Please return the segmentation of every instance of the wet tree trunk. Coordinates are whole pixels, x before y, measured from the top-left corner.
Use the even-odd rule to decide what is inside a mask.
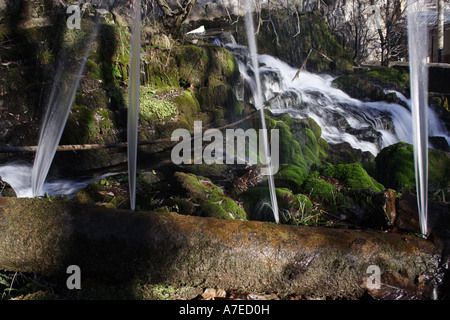
[[[295,293],[299,295],[356,298],[364,293],[368,266],[377,265],[383,274],[401,270],[413,280],[423,273],[434,272],[440,255],[432,242],[407,235],[353,230],[291,226],[257,222],[233,221],[187,216],[166,212],[134,212],[82,206],[62,200],[0,198],[0,270],[31,272],[49,275],[65,275],[68,265],[79,265],[83,277],[101,278],[105,277],[117,282],[137,279],[141,282],[179,286],[196,286],[243,290],[250,292],[277,292],[281,294]]]

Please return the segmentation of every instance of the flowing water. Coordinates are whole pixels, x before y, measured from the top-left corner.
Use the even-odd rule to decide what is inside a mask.
[[[420,14],[425,6],[424,0],[408,0],[408,7],[407,19],[408,27],[408,38],[410,73],[411,101],[412,111],[414,157],[418,206],[421,231],[423,235],[428,235],[427,222],[428,180],[428,116],[427,112],[428,106],[428,80],[427,57],[428,46],[427,42],[428,36],[427,26],[426,22],[422,20]]]
[[[31,176],[33,168],[32,166],[26,163],[18,162],[11,162],[0,166],[0,176],[2,180],[9,183],[19,198],[30,198],[34,197],[32,187]],[[51,196],[65,196],[69,199],[73,198],[79,190],[86,188],[91,183],[100,181],[106,178],[121,173],[109,173],[97,176],[88,176],[72,178],[57,179],[50,181],[45,181],[42,187],[42,193]]]
[[[60,140],[63,133],[84,68],[86,61],[99,27],[99,19],[97,19],[93,29],[84,39],[84,48],[81,57],[66,56],[71,53],[64,52],[60,55],[57,70],[43,122],[41,126],[41,131],[31,177],[32,192],[33,196],[38,196],[42,195],[42,188],[50,168]],[[74,33],[79,31],[67,31]]]
[[[135,0],[133,3],[133,18],[131,47],[129,79],[129,94],[128,117],[128,169],[129,181],[130,203],[131,210],[135,211],[136,193],[136,177],[137,155],[138,133],[139,104],[140,88],[140,60],[141,38],[141,2]]]
[[[276,224],[279,222],[279,215],[273,174],[273,170],[270,151],[269,150],[268,134],[266,126],[261,84],[259,69],[259,66],[256,41],[252,15],[251,1],[247,1],[247,11],[245,17],[245,25],[248,41],[252,65],[255,76],[256,86],[256,93],[254,97],[255,101],[255,106],[260,112],[261,121],[264,146],[264,154],[266,159],[265,163],[268,167],[264,168],[267,170],[266,175],[268,179],[271,204],[271,206]]]
[[[304,71],[294,80],[293,79],[298,70],[271,55],[258,55],[263,101],[271,100],[270,111],[275,114],[287,114],[296,119],[312,118],[318,123],[322,130],[322,136],[328,143],[333,144],[348,142],[353,148],[370,152],[375,156],[383,148],[400,141],[413,144],[413,127],[411,107],[411,101],[398,92],[386,90],[386,93],[394,92],[402,103],[391,103],[383,101],[369,102],[359,100],[351,97],[341,90],[333,87],[332,83],[335,78],[329,75],[315,74]],[[256,84],[253,67],[248,64],[249,54],[246,47],[228,43],[227,47],[237,59],[243,83],[236,90],[239,99],[256,103]],[[436,114],[428,107],[430,136],[442,136],[450,143],[450,135]]]

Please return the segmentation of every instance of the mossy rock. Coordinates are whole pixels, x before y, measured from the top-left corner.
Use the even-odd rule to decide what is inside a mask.
[[[88,108],[84,106],[80,106],[74,105],[71,110],[71,112],[68,119],[61,139],[61,144],[83,144],[91,142],[91,138],[96,130],[96,125],[94,115],[92,111]]]
[[[305,194],[295,194],[287,188],[277,188],[275,189],[281,223],[296,224],[292,221],[302,215],[310,215],[313,209],[313,205],[310,199]],[[274,221],[273,211],[272,211],[269,188],[265,187],[255,187],[241,194],[240,198],[243,202],[244,208],[250,220],[265,221]]]
[[[193,174],[188,173],[176,172],[174,176],[186,193],[192,200],[197,202],[206,201],[206,200],[216,202],[222,200],[224,192],[218,187],[209,179],[201,176],[197,176]]]
[[[321,133],[321,129],[313,119],[293,119],[287,116],[283,116],[279,119],[266,116],[268,129],[278,129],[280,141],[279,148],[279,163],[292,164],[297,166],[308,173],[310,169],[320,166],[322,161],[327,157],[326,149],[328,144],[320,138]]]
[[[171,51],[152,48],[146,52],[144,59],[144,67],[145,73],[144,82],[157,90],[169,90],[174,88],[184,90],[193,88],[193,96],[188,93],[175,99],[174,103],[178,105],[181,114],[185,117],[187,122],[191,123],[194,115],[200,110],[211,112],[215,110],[223,110],[222,117],[213,117],[212,121],[220,120],[224,115],[232,118],[242,113],[242,108],[237,100],[232,86],[239,76],[239,71],[237,62],[230,52],[224,48],[213,45],[203,43],[199,45],[184,45],[174,47]]]
[[[409,87],[409,74],[404,70],[391,67],[381,66],[370,67],[370,68],[366,69],[362,76],[367,77],[367,79],[380,84],[386,87]]]
[[[326,181],[321,179],[314,173],[308,177],[305,181],[302,187],[303,193],[308,194],[311,200],[315,200],[320,203],[327,205],[336,206],[338,201],[337,197],[338,193],[336,191],[337,188]]]
[[[186,90],[183,94],[178,96],[174,98],[173,102],[177,107],[179,113],[179,117],[187,123],[192,127],[197,115],[201,110],[200,108],[200,104],[195,95],[191,90]]]
[[[225,196],[222,200],[216,202],[209,200],[203,202],[200,208],[200,216],[211,217],[221,219],[234,220],[236,219],[247,220],[247,216],[245,211],[232,199]]]
[[[278,172],[275,176],[275,184],[280,187],[285,187],[290,189],[296,192],[300,191],[301,186],[308,175],[307,171],[295,165],[291,164],[281,164]]]
[[[415,184],[415,173],[413,157],[413,146],[402,142],[398,143],[382,149],[377,156],[375,160],[376,164],[375,173],[375,178],[387,187],[397,190],[405,189],[410,190],[414,188]]]
[[[268,117],[266,117],[268,130],[275,129],[279,129],[279,163],[293,164],[305,170],[309,170],[308,165],[303,155],[299,142],[295,140],[289,126],[282,121],[278,120]]]
[[[285,224],[300,225],[298,224],[306,225],[310,224],[308,220],[313,216],[313,204],[310,199],[306,195],[302,194],[296,194],[292,196],[292,200],[289,205],[289,210],[280,210],[280,220]]]
[[[212,217],[222,219],[241,219],[246,220],[246,212],[239,206],[237,202],[230,198],[225,196],[222,190],[213,183],[207,178],[189,173],[176,172],[174,175],[176,180],[180,183],[189,200],[184,199],[180,197],[175,197],[170,200],[169,203],[178,207],[180,213],[185,214],[202,216],[207,217]]]
[[[328,178],[333,178],[338,180],[342,183],[348,188],[353,189],[369,189],[375,192],[380,192],[384,190],[384,186],[379,183],[367,173],[365,169],[358,163],[354,163],[352,164],[341,164],[333,166],[327,166],[320,170],[321,175]]]
[[[172,208],[172,210],[179,213],[179,214],[186,215],[196,215],[196,211],[197,209],[196,204],[195,204],[191,201],[182,198],[177,196],[178,197],[171,197],[166,203],[168,207]]]
[[[352,71],[352,57],[338,42],[329,29],[322,15],[317,12],[304,12],[299,9],[298,16],[294,8],[287,9],[269,10],[265,9],[261,10],[261,17],[262,25],[257,37],[258,47],[258,51],[262,54],[268,54],[276,56],[292,65],[302,65],[311,48],[315,48],[329,58],[329,60],[315,51],[312,51],[306,64],[307,71],[326,72],[335,72],[335,71],[348,73]],[[242,30],[238,30],[234,35],[239,43],[245,43],[245,32],[242,25]],[[300,35],[298,33],[300,27]]]
[[[393,189],[400,190],[413,190],[415,187],[414,148],[412,145],[402,142],[400,142],[382,149],[375,159],[376,164],[375,173],[375,178],[386,186]],[[429,191],[436,192],[442,190],[445,194],[448,190],[450,179],[450,159],[445,152],[433,149],[428,149],[428,155]]]
[[[382,88],[378,86],[372,84],[367,81],[360,78],[354,75],[344,75],[346,76],[341,76],[332,81],[332,85],[337,88],[345,92],[350,96],[354,98],[362,100],[381,101],[386,100],[386,101],[390,100],[384,92]]]

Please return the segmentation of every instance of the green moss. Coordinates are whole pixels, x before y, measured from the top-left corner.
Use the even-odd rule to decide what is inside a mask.
[[[363,79],[362,79],[355,75],[347,75],[336,78],[332,83],[334,87],[340,89],[348,94],[352,97],[363,100],[368,99],[374,101],[380,101],[389,99],[381,87],[374,85]]]
[[[223,191],[208,179],[201,176],[197,176],[193,174],[187,173],[176,172],[174,176],[181,185],[183,191],[189,199],[184,199],[180,197],[174,197],[170,199],[169,204],[173,207],[175,206],[178,212],[182,214],[196,215],[208,217],[212,217],[222,219],[241,219],[246,220],[246,213],[234,200],[224,195]]]
[[[91,137],[95,133],[96,129],[95,119],[92,111],[88,108],[84,106],[80,106],[74,105],[71,110],[71,112],[68,119],[61,139],[62,144],[84,144],[89,142]]]
[[[298,212],[296,212],[296,217],[303,216],[310,216],[313,210],[313,205],[310,199],[306,195],[302,194],[295,194],[291,203],[290,202],[290,207]]]
[[[293,164],[305,170],[310,170],[303,156],[302,149],[300,146],[299,142],[295,140],[290,130],[290,127],[282,121],[278,121],[269,117],[265,118],[269,121],[267,126],[269,130],[274,129],[279,129],[279,163]]]
[[[435,193],[441,191],[448,193],[450,182],[450,159],[447,153],[437,150],[433,149],[429,149],[429,190]]]
[[[214,184],[212,183],[210,179],[201,176],[197,176],[193,174],[188,173],[176,172],[174,175],[175,179],[181,184],[182,188],[186,191],[187,195],[195,201],[209,200],[215,202],[219,201],[223,198],[224,194],[222,190]]]
[[[314,174],[306,179],[302,187],[303,193],[308,194],[310,199],[316,200],[321,203],[334,206],[337,201],[336,191],[336,187],[325,181],[317,177],[316,178]]]
[[[179,117],[183,118],[192,128],[195,119],[197,115],[200,110],[200,105],[193,92],[187,89],[183,94],[178,96],[174,98],[173,103],[179,111]]]
[[[351,164],[341,164],[333,166],[327,166],[322,169],[321,173],[324,177],[337,179],[342,183],[348,188],[353,189],[369,189],[375,192],[380,192],[384,190],[384,186],[379,183],[366,172],[362,166],[358,163]]]
[[[289,164],[281,164],[278,172],[275,176],[275,182],[277,186],[282,187],[286,187],[292,190],[296,191],[300,191],[301,186],[308,175],[308,172],[301,168],[295,165]]]
[[[235,201],[228,197],[224,197],[223,199],[217,202],[209,200],[205,201],[207,202],[202,203],[200,211],[202,216],[211,217],[221,219],[226,219],[230,220],[239,219],[246,220],[246,215],[245,211],[241,208],[239,206]]]
[[[320,137],[321,133],[321,129],[313,119],[300,120],[296,119],[291,119],[284,116],[281,121],[270,117],[266,117],[267,121],[267,127],[270,129],[279,129],[279,157],[280,155],[279,161],[283,164],[292,164],[298,167],[307,173],[309,172],[311,168],[320,166],[322,160],[326,158],[327,156],[325,149],[326,145],[322,142]]]
[[[236,98],[232,85],[239,75],[237,63],[229,51],[221,47],[207,44],[202,44],[198,46],[188,45],[174,47],[171,51],[156,49],[147,50],[145,58],[145,82],[157,90],[165,89],[169,91],[173,89],[193,89],[192,93],[186,93],[173,102],[179,106],[183,106],[180,110],[184,115],[188,123],[192,123],[193,111],[205,111],[212,112],[221,111],[221,116],[213,117],[212,121],[223,119],[223,115],[231,117],[241,114],[242,109]]]
[[[406,189],[410,190],[414,188],[415,184],[415,172],[413,158],[413,146],[402,142],[398,143],[385,148],[380,151],[375,160],[376,165],[375,174],[375,178],[387,187],[398,190],[402,189]]]
[[[160,122],[168,119],[175,114],[176,114],[177,110],[176,106],[171,102],[164,99],[160,99],[155,96],[156,91],[152,88],[148,86],[142,86],[140,94],[140,103],[139,116],[148,121],[153,122]]]
[[[317,12],[303,12],[300,8],[298,11],[298,17],[291,8],[289,10],[285,9],[277,10],[262,10],[261,15],[262,25],[258,34],[258,51],[276,56],[292,65],[301,65],[308,54],[311,48],[315,48],[329,58],[328,59],[314,51],[310,55],[306,66],[307,70],[323,72],[322,71],[336,70],[347,73],[352,71],[352,57],[337,41],[335,37],[331,34],[321,14]],[[235,35],[239,43],[247,40],[242,38],[245,32]]]
[[[365,74],[370,80],[375,81],[384,85],[387,86],[405,87],[409,86],[409,74],[405,71],[390,67],[380,66],[375,66],[377,67],[372,67],[367,70]]]
[[[387,187],[398,190],[404,189],[407,190],[413,190],[415,186],[414,151],[413,146],[402,142],[401,142],[385,148],[380,151],[375,160],[376,165],[375,170],[375,178],[381,182]],[[433,149],[429,149],[428,156],[429,190],[434,193],[443,191],[445,195],[448,191],[450,171],[450,160],[445,152]]]

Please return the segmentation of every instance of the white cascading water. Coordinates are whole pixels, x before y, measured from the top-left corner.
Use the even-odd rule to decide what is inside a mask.
[[[141,0],[134,0],[132,3],[133,18],[131,48],[130,61],[129,93],[128,116],[128,138],[128,171],[129,181],[130,203],[130,207],[133,212],[135,210],[136,194],[136,179],[138,132],[139,106],[140,86],[140,61],[141,39]]]
[[[413,133],[414,157],[416,181],[416,186],[419,216],[421,231],[424,236],[428,235],[427,221],[428,193],[428,115],[427,111],[428,107],[428,65],[427,61],[428,53],[428,33],[427,23],[421,17],[421,13],[425,6],[424,0],[408,0],[408,11],[407,15],[410,76],[411,98]]]
[[[44,120],[41,126],[41,131],[31,177],[32,193],[34,197],[42,195],[42,188],[50,168],[72,107],[72,106],[85,65],[94,40],[98,32],[100,20],[98,16],[93,29],[86,37],[82,58],[70,57],[65,57],[62,53],[57,67],[57,71],[47,107]]]
[[[15,192],[17,197],[22,198],[30,198],[34,197],[31,184],[31,176],[33,168],[31,165],[21,162],[10,162],[12,163],[7,163],[0,166],[0,176],[2,180],[10,184]],[[69,199],[73,198],[79,190],[86,188],[91,182],[98,182],[108,177],[120,174],[118,173],[108,173],[94,177],[90,176],[64,179],[58,179],[50,181],[45,181],[42,187],[42,193],[51,196],[65,196]]]
[[[260,76],[255,33],[254,28],[252,14],[253,10],[251,2],[247,1],[245,20],[245,25],[253,70],[255,75],[256,85],[256,89],[254,97],[255,106],[260,112],[262,131],[263,136],[264,150],[266,169],[266,175],[268,179],[269,189],[272,209],[274,217],[276,223],[279,223],[279,218],[278,205],[276,195],[275,184],[273,174],[273,166],[269,149],[269,140],[265,120],[265,116],[262,93],[261,81]]]
[[[368,151],[375,155],[383,148],[400,141],[413,144],[413,131],[411,107],[411,102],[399,92],[395,92],[400,100],[404,102],[404,105],[382,101],[366,102],[351,97],[341,90],[333,87],[332,83],[335,78],[329,75],[314,74],[303,70],[295,80],[291,80],[299,70],[270,55],[259,55],[260,72],[263,100],[268,101],[278,96],[279,97],[271,102],[270,111],[275,114],[287,114],[294,118],[312,118],[318,123],[322,130],[322,136],[328,143],[333,144],[348,142],[353,148]],[[228,44],[227,47],[237,58],[241,75],[248,90],[237,89],[239,99],[255,102],[256,83],[252,76],[254,72],[251,66],[247,63],[248,55],[247,48],[234,44]],[[444,137],[450,144],[450,136],[445,127],[433,111],[429,107],[430,135]],[[386,90],[386,93],[394,92]],[[249,92],[248,96],[244,95]]]

